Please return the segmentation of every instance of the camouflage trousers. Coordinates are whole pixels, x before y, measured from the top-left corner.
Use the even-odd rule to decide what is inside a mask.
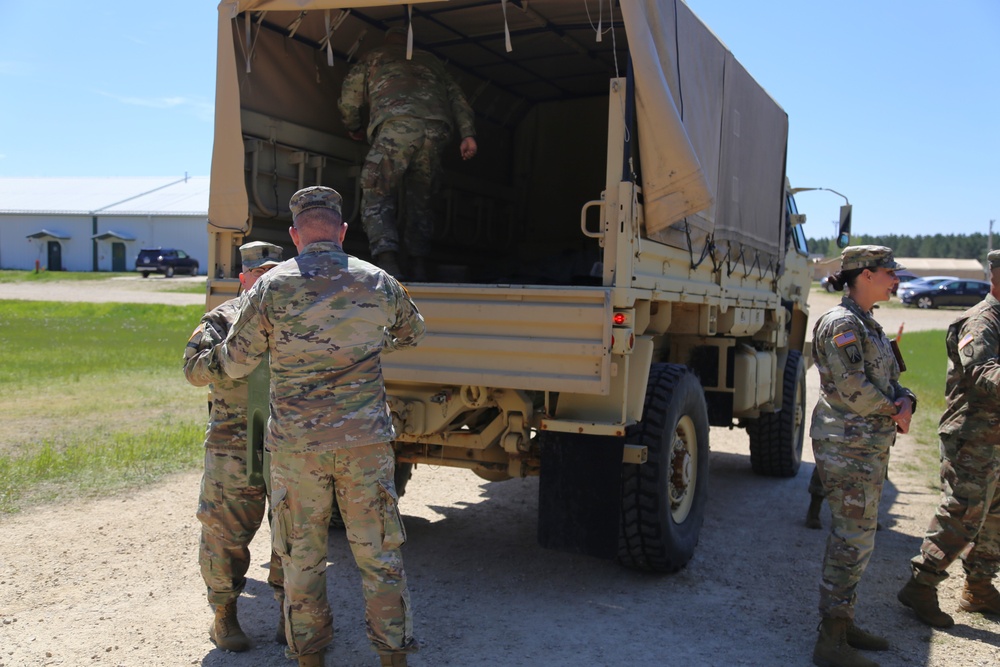
[[[346,535],[362,578],[367,634],[378,654],[391,654],[415,649],[408,591],[401,553],[405,532],[397,507],[398,498],[394,484],[395,455],[387,442],[372,445],[319,452],[289,453],[276,450],[271,452],[271,472],[274,513],[272,524],[274,551],[281,556],[285,577],[285,616],[289,658],[315,653],[331,643],[333,636],[332,614],[327,597],[326,567],[328,553],[327,538],[335,493],[346,530]]]
[[[957,435],[941,435],[941,455],[942,501],[930,523],[919,555],[912,560],[914,578],[923,583],[935,586],[948,577],[946,569],[961,556],[967,580],[991,580],[1000,570],[1000,452],[1000,446],[981,442],[979,438],[966,440]]]
[[[407,117],[397,117],[384,122],[379,128],[361,171],[362,203],[362,223],[368,239],[372,256],[391,251],[396,252],[400,249],[399,218],[405,219],[405,239],[409,255],[415,257],[428,257],[434,226],[430,200],[439,185],[441,170],[441,153],[449,139],[450,131],[447,123]],[[405,186],[405,215],[399,215],[397,204],[401,186]]]
[[[199,565],[207,590],[208,602],[213,605],[224,605],[236,600],[244,589],[250,561],[249,545],[261,524],[266,508],[266,487],[248,485],[246,457],[242,451],[206,449],[204,474],[202,479],[197,516],[202,525],[199,554]],[[283,580],[280,562],[272,551],[268,580],[278,601],[283,599]]]
[[[808,492],[812,495],[825,496],[825,491],[819,473],[819,469],[818,466],[814,467],[809,483]]]
[[[853,619],[857,587],[873,552],[877,525],[879,505],[887,468],[891,441],[847,443],[813,439],[813,447],[816,465],[832,515],[831,531],[827,541],[822,572],[819,609],[822,617],[839,617]]]

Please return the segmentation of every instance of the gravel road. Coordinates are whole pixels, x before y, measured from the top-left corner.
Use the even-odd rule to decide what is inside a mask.
[[[610,562],[541,550],[536,544],[537,479],[490,483],[462,470],[418,466],[401,505],[409,536],[404,552],[411,585],[416,631],[424,647],[410,659],[413,666],[737,665],[809,665],[816,635],[819,568],[827,532],[803,527],[812,457],[807,443],[806,462],[795,479],[763,479],[752,474],[743,430],[711,429],[710,498],[699,546],[692,562],[675,576],[650,576],[627,571]],[[0,667],[47,665],[206,666],[288,666],[280,647],[271,641],[278,610],[265,585],[268,537],[266,526],[254,541],[249,586],[240,604],[243,627],[257,643],[249,653],[231,654],[217,650],[206,636],[210,616],[196,562],[199,525],[194,516],[200,474],[192,471],[126,494],[64,506],[47,506],[0,518]],[[999,622],[956,611],[960,575],[943,586],[942,607],[956,615],[957,626],[941,632],[921,625],[894,598],[938,499],[937,490],[912,469],[919,445],[905,435],[895,446],[876,550],[859,592],[858,623],[892,638],[893,650],[873,657],[889,667],[997,665]],[[343,536],[335,531],[330,538],[329,592],[338,631],[328,665],[377,665],[365,639],[359,578]],[[905,319],[907,331],[943,327],[955,312],[886,309],[879,317],[891,332]],[[812,313],[821,314],[837,299],[815,294]],[[808,406],[815,402],[817,374],[808,371]],[[49,298],[67,299],[76,286],[54,288]],[[29,298],[0,285],[0,299]],[[204,401],[203,391],[192,388],[192,401]],[[160,294],[155,297],[197,297],[201,295]],[[100,299],[112,293],[102,285]]]

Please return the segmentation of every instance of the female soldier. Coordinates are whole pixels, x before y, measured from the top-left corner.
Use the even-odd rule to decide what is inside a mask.
[[[887,650],[889,641],[860,630],[853,622],[857,586],[873,551],[878,509],[891,446],[898,432],[907,433],[916,401],[914,394],[898,384],[900,370],[888,339],[871,314],[875,302],[889,300],[896,282],[895,270],[903,268],[895,262],[891,248],[879,246],[854,246],[842,250],[841,269],[831,280],[836,290],[848,289],[840,304],[821,316],[814,329],[813,357],[820,374],[820,396],[814,410],[810,434],[817,468],[833,516],[824,559],[819,604],[822,619],[812,661],[823,667],[865,667],[878,665],[859,654],[854,649]]]

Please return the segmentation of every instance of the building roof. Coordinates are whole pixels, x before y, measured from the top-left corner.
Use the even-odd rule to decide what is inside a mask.
[[[978,260],[974,259],[936,258],[911,258],[897,257],[896,261],[910,271],[924,271],[945,272],[958,270],[973,271],[983,271],[983,263]]]
[[[895,257],[896,261],[910,271],[945,273],[958,270],[971,271],[983,271],[983,263],[975,259],[935,258]],[[814,264],[821,266],[839,267],[840,257],[814,259]]]
[[[168,177],[60,178],[0,178],[0,214],[123,215],[163,215],[207,217],[210,177],[186,177]]]

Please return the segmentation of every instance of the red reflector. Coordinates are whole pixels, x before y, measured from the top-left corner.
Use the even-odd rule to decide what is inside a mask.
[[[626,318],[625,314],[621,313],[615,313],[613,316],[613,323],[616,325],[622,325],[626,322]]]

